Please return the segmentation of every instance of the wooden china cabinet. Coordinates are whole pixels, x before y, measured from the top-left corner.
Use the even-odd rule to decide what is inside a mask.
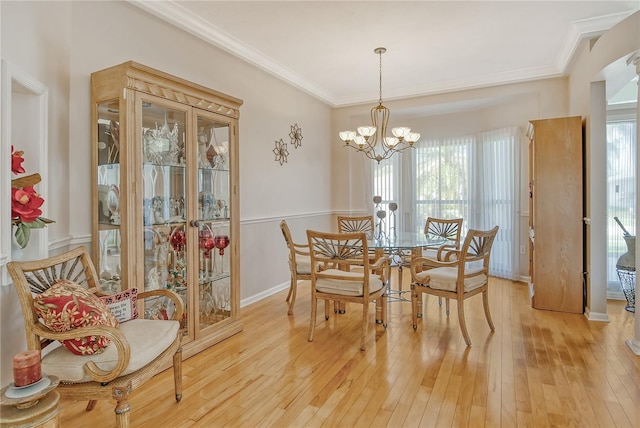
[[[127,62],[92,74],[92,220],[93,230],[92,255],[104,291],[116,292],[135,287],[140,291],[167,288],[172,289],[182,297],[185,305],[183,354],[186,358],[242,330],[239,314],[239,250],[238,125],[241,100],[133,62]],[[172,308],[159,298],[139,308],[140,316],[163,319]]]
[[[529,152],[529,165],[530,191],[529,206],[530,292],[532,308],[574,313],[584,313],[584,285],[583,236],[584,232],[583,183],[583,140],[582,117],[576,116],[530,121],[528,133],[530,139]]]

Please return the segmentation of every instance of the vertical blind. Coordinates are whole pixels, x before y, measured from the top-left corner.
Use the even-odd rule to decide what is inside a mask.
[[[399,203],[402,214],[397,220],[399,230],[422,232],[427,217],[448,218],[463,218],[463,235],[470,228],[487,230],[499,224],[500,229],[492,250],[490,274],[515,280],[519,271],[518,260],[519,237],[518,196],[520,143],[521,137],[517,126],[473,135],[435,139],[426,139],[419,142],[409,156],[395,156],[374,167],[374,194],[381,195],[384,203],[395,201]],[[387,210],[386,204],[382,209]]]
[[[617,258],[628,250],[623,237],[623,231],[615,221],[613,217],[617,217],[631,235],[636,235],[635,225],[637,212],[636,203],[636,176],[637,172],[636,157],[637,146],[636,141],[636,120],[631,119],[627,120],[613,120],[607,122],[607,209],[608,213],[607,236],[607,279],[609,292],[621,292],[620,284],[616,269]]]

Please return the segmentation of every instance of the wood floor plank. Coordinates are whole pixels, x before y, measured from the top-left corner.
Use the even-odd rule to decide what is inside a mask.
[[[367,352],[360,351],[361,306],[347,305],[347,314],[334,314],[325,322],[321,304],[313,343],[307,340],[311,302],[307,283],[300,284],[293,316],[288,316],[285,290],[241,309],[244,331],[183,362],[183,399],[179,404],[174,401],[172,371],[163,372],[131,394],[131,427],[365,427],[561,427],[640,427],[640,357],[634,355],[624,341],[633,336],[633,319],[624,309],[624,302],[609,301],[610,323],[589,322],[584,316],[531,309],[527,284],[492,278],[489,293],[490,308],[497,331],[489,331],[479,296],[465,301],[465,316],[473,345],[467,348],[461,335],[455,303],[449,316],[433,296],[424,298],[424,315],[415,331],[412,327],[411,306],[406,302],[389,304],[387,330],[375,324],[372,306]],[[61,427],[100,428],[113,427],[115,402],[101,402],[90,412],[85,411],[86,402],[62,400],[60,405]]]

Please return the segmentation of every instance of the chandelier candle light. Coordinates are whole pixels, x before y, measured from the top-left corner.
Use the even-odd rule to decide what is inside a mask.
[[[340,139],[344,142],[346,147],[351,147],[364,153],[367,157],[380,163],[382,160],[390,158],[394,153],[399,152],[413,146],[416,141],[420,138],[420,133],[412,132],[409,127],[396,127],[391,130],[393,136],[387,136],[387,127],[390,115],[389,109],[382,104],[382,54],[386,52],[386,48],[382,47],[378,47],[374,51],[379,57],[379,104],[371,109],[371,114],[372,126],[358,126],[357,133],[353,131],[343,131],[339,133]],[[350,143],[356,143],[352,146]]]

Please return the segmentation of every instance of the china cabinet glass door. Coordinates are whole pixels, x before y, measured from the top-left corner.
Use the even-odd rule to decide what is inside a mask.
[[[101,283],[100,284],[102,291],[106,293],[115,293],[121,290],[120,277],[122,264],[120,247],[121,239],[120,227],[121,223],[120,210],[120,173],[119,105],[117,99],[97,104],[97,124],[98,134],[96,151],[97,155],[97,207],[98,241],[99,245],[98,260],[95,261]]]
[[[136,101],[140,107],[141,115],[141,126],[140,133],[142,153],[142,213],[141,217],[144,247],[143,258],[145,291],[168,288],[174,291],[181,296],[186,309],[189,305],[189,273],[187,267],[188,248],[187,227],[187,208],[189,201],[186,178],[189,166],[186,155],[187,122],[188,112],[181,104],[172,104],[164,100],[157,100],[141,95]],[[155,299],[146,299],[145,318],[167,318],[171,307],[162,298]],[[191,336],[188,319],[186,315],[180,323],[187,336]]]
[[[198,199],[196,224],[198,228],[198,270],[199,280],[198,301],[199,315],[197,332],[231,317],[231,259],[228,248],[232,239],[230,227],[230,171],[229,150],[230,132],[229,123],[214,115],[196,111],[196,118],[195,122],[197,143],[197,191]]]

